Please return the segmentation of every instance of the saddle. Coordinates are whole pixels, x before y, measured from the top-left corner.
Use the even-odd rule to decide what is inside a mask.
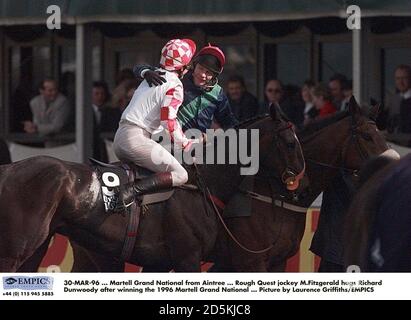
[[[136,181],[147,177],[154,174],[154,172],[142,167],[137,166],[133,164],[118,162],[119,163],[109,164],[105,163],[89,157],[91,164],[99,179],[101,186],[101,190],[106,213],[120,212],[124,211],[125,208],[118,202],[120,193],[124,191],[126,185],[132,184]],[[141,197],[140,202],[141,206],[162,202],[168,200],[173,194],[175,190],[170,190],[170,191],[148,194]]]
[[[135,183],[136,180],[143,179],[154,174],[154,172],[142,167],[129,163],[122,163],[122,162],[110,164],[105,163],[89,157],[90,163],[100,182],[105,211],[107,213],[119,213],[128,215],[128,223],[121,254],[121,258],[126,262],[131,256],[135,243],[140,220],[140,215],[146,205],[163,202],[171,198],[174,192],[174,189],[165,192],[163,191],[155,193],[143,195],[138,201],[133,201],[130,205],[126,207],[119,201],[121,193],[125,191],[127,186]],[[186,171],[191,172],[188,183],[179,188],[193,190],[199,190],[198,186],[190,184],[194,178],[197,182],[197,176],[190,166]]]

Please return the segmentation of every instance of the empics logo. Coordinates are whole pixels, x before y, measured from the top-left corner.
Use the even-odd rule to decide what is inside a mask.
[[[18,280],[14,278],[8,278],[5,280],[6,284],[11,285],[17,282]]]
[[[20,276],[15,277],[3,277],[3,289],[6,290],[16,289],[27,290],[53,290],[53,278],[48,276],[38,276],[32,277]]]

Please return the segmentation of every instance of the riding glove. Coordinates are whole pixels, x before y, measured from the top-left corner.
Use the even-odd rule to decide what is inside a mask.
[[[159,71],[146,70],[144,73],[144,78],[148,83],[151,88],[154,84],[154,86],[159,86],[168,81],[162,76],[165,75],[165,72]]]

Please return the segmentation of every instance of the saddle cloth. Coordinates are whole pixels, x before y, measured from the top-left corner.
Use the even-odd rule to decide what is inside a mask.
[[[127,184],[132,184],[136,180],[142,179],[155,173],[145,168],[136,166],[132,164],[121,163],[107,164],[92,158],[89,158],[90,162],[100,181],[103,199],[106,212],[116,212],[124,210],[123,206],[118,201],[120,193],[124,191]],[[140,205],[147,205],[168,200],[173,195],[174,190],[163,192],[145,195],[141,199]]]

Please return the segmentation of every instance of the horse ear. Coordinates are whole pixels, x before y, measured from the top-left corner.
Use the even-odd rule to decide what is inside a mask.
[[[275,122],[275,120],[279,120],[279,113],[277,108],[278,108],[277,104],[275,103],[271,103],[269,107],[269,112],[271,117]]]
[[[351,114],[355,114],[359,112],[360,112],[360,108],[357,102],[354,97],[355,96],[351,96],[350,100],[349,101],[348,109]]]
[[[380,112],[381,108],[381,104],[377,103],[377,104],[372,105],[369,112],[369,118],[375,121],[376,121],[377,118]]]

